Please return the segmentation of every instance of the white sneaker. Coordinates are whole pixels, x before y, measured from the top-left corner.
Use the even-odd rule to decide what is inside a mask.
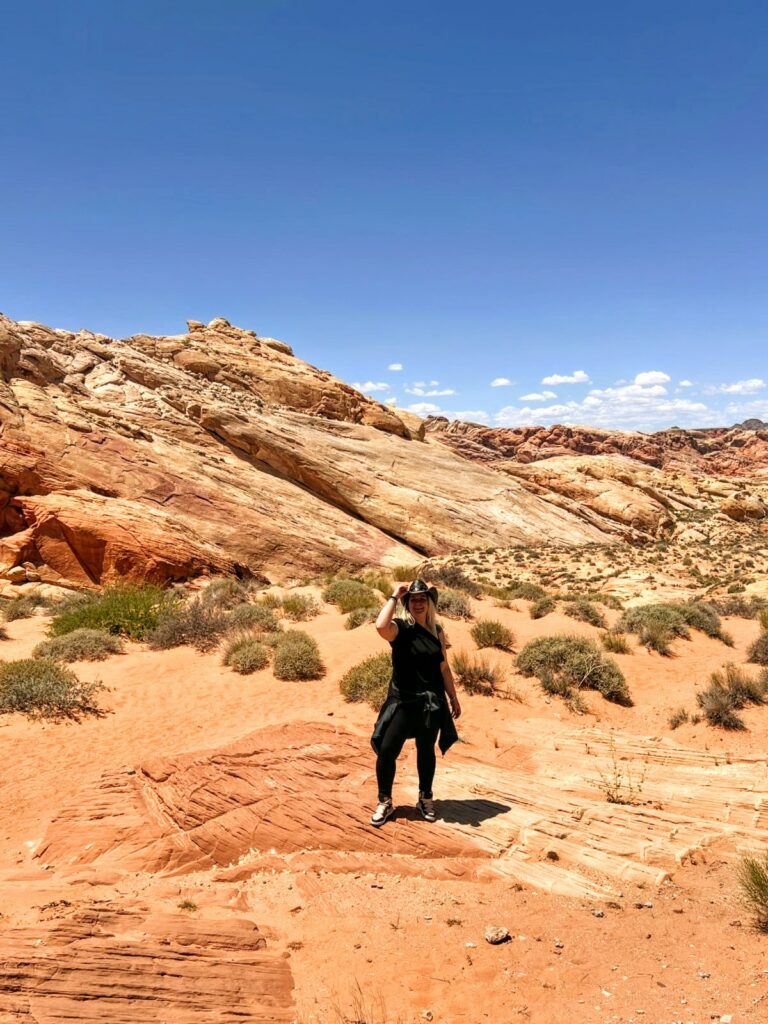
[[[381,827],[392,814],[394,810],[393,801],[389,798],[379,802],[369,822],[375,827]]]
[[[417,807],[426,821],[431,822],[436,822],[436,816],[433,798],[424,796],[420,791]]]

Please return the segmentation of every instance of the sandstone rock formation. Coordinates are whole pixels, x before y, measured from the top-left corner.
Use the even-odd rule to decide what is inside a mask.
[[[606,539],[603,531],[527,491],[519,482],[470,463],[444,446],[421,443],[421,424],[409,422],[330,375],[294,357],[287,345],[233,327],[222,318],[205,325],[190,321],[189,334],[166,337],[135,336],[119,341],[84,331],[76,333],[0,318],[0,552],[3,572],[23,568],[15,577],[90,586],[116,578],[177,580],[209,570],[286,580],[342,564],[401,563],[468,545],[530,543],[549,538],[575,544]]]

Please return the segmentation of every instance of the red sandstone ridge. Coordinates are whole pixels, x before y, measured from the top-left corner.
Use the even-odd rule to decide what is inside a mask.
[[[530,491],[517,480],[466,460],[442,445],[424,444],[422,422],[402,417],[329,374],[295,357],[288,346],[217,319],[205,325],[191,320],[188,334],[157,337],[142,334],[119,340],[85,331],[75,333],[0,317],[0,573],[17,583],[26,580],[89,586],[115,579],[179,580],[207,572],[255,575],[282,582],[341,565],[400,564],[470,546],[538,543],[547,538],[570,545],[609,540],[611,532]]]
[[[491,462],[502,459],[524,464],[563,455],[623,455],[642,464],[658,468],[714,475],[749,476],[768,473],[768,426],[758,421],[751,421],[755,426],[740,425],[735,427],[687,430],[673,428],[651,434],[606,430],[588,427],[556,425],[545,427],[493,428],[467,422],[449,421],[443,417],[429,417],[426,422],[426,430],[464,456],[476,461]]]

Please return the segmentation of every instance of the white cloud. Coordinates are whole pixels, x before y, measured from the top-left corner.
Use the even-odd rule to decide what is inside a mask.
[[[684,388],[693,387],[693,382],[687,379],[679,381],[679,387]]]
[[[641,386],[663,384],[668,383],[671,379],[669,375],[661,371],[645,371],[637,374],[634,379],[634,383]]]
[[[432,403],[425,402],[423,403],[415,403],[408,406],[408,410],[421,416],[436,415],[442,414],[439,406]]]
[[[415,403],[409,406],[407,410],[417,414],[423,417],[432,416],[443,416],[450,420],[461,420],[489,424],[491,418],[486,410],[477,409],[471,410],[452,410],[444,409],[432,403],[423,402],[425,403]]]
[[[423,382],[417,382],[410,386],[405,387],[406,393],[420,397],[439,397],[448,396],[456,394],[455,389],[445,388],[441,389],[437,386],[440,383],[436,381],[430,381],[428,386]]]
[[[384,382],[378,382],[368,381],[364,383],[356,382],[352,383],[352,387],[364,393],[372,393],[390,390],[390,385]]]
[[[762,390],[766,387],[765,381],[759,378],[751,378],[751,379],[739,381],[729,384],[721,384],[715,390],[721,393],[732,394],[754,394]]]
[[[497,377],[492,380],[490,386],[493,387],[500,387],[511,386],[513,383],[513,381],[507,378],[501,377]]]
[[[403,363],[392,363],[388,365],[388,370],[397,372],[403,370]]]
[[[568,375],[554,374],[543,378],[541,383],[545,385],[556,385],[578,383],[589,383],[590,379],[587,373],[582,370],[575,370],[572,374]]]
[[[398,405],[396,396],[390,396],[384,400],[384,404],[388,406],[395,407]]]
[[[520,401],[546,401],[557,397],[556,393],[551,391],[543,391],[539,393],[534,392],[520,397]]]

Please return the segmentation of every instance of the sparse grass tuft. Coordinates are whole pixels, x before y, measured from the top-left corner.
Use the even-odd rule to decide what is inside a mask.
[[[514,645],[515,639],[513,632],[499,622],[492,620],[480,620],[471,628],[471,634],[478,648],[496,648],[506,651],[510,651]]]
[[[477,597],[482,593],[482,588],[459,568],[451,565],[446,565],[429,570],[429,582],[434,585],[464,592],[473,597]]]
[[[312,595],[296,594],[284,598],[282,604],[283,611],[286,617],[293,621],[306,621],[316,617],[319,613],[320,609],[318,603]]]
[[[150,648],[163,650],[188,645],[202,652],[209,652],[217,647],[222,637],[231,624],[230,617],[225,610],[215,605],[204,605],[197,597],[185,603],[178,603],[168,607],[161,612],[156,627],[148,638]]]
[[[365,702],[375,709],[380,708],[386,698],[392,673],[392,664],[390,652],[383,652],[367,658],[347,671],[340,681],[339,688],[344,699],[349,702]]]
[[[688,711],[682,707],[672,713],[669,718],[668,723],[670,729],[673,730],[686,723],[690,720]]]
[[[102,630],[87,629],[83,628],[39,643],[33,650],[32,658],[46,658],[54,661],[69,663],[79,661],[92,661],[103,660],[114,654],[122,653],[123,645],[119,637]]]
[[[565,614],[573,618],[601,628],[605,628],[607,624],[603,613],[597,606],[585,597],[579,597],[572,600],[567,601],[564,608]]]
[[[349,630],[355,629],[364,624],[372,622],[378,617],[378,608],[365,607],[356,609],[349,613],[345,622],[345,628]]]
[[[123,584],[105,588],[100,594],[77,595],[75,599],[66,602],[52,618],[50,630],[53,636],[59,636],[81,628],[101,629],[113,634],[125,635],[136,640],[145,640],[157,627],[160,615],[167,612],[179,602],[176,596],[156,585],[150,584],[135,585]]]
[[[706,689],[697,693],[697,702],[708,724],[728,730],[745,730],[745,724],[736,712],[748,705],[762,705],[768,701],[768,673],[762,673],[758,679],[754,679],[738,666],[729,663],[722,669],[711,673],[710,682]]]
[[[99,682],[88,683],[79,681],[74,673],[51,660],[42,658],[11,661],[0,665],[0,713],[20,712],[31,718],[58,719],[67,718],[77,720],[84,714],[98,715],[102,713],[95,700],[97,693],[106,688]]]
[[[469,601],[462,592],[447,589],[440,591],[438,598],[438,611],[441,616],[454,619],[463,619],[468,620],[472,618],[472,613]]]
[[[419,565],[398,565],[393,568],[392,573],[393,579],[397,582],[410,582],[418,577]]]
[[[310,680],[319,679],[326,673],[316,641],[308,634],[302,631],[292,630],[280,634],[275,650],[273,669],[275,677],[282,680]]]
[[[385,597],[389,596],[392,592],[394,588],[392,576],[381,571],[377,570],[370,570],[362,574],[362,582],[381,593]]]
[[[16,596],[3,604],[3,618],[8,622],[14,621],[19,619],[31,617],[37,608],[49,606],[47,600],[37,593]]]
[[[614,661],[605,657],[596,643],[588,638],[562,635],[537,638],[528,643],[517,656],[517,667],[524,676],[538,676],[545,690],[565,696],[582,689],[592,689],[600,692],[605,699],[629,707],[633,703],[623,675]]]
[[[556,607],[556,602],[551,596],[546,596],[533,602],[530,607],[530,618],[537,619],[544,617],[554,611]]]
[[[275,610],[281,607],[282,603],[282,598],[280,594],[272,592],[264,592],[258,599],[258,605]]]
[[[752,663],[761,665],[768,666],[768,632],[763,632],[751,645],[748,652],[748,661]]]
[[[605,650],[615,654],[631,654],[632,652],[629,644],[626,639],[622,634],[609,630],[601,635],[601,641]]]
[[[741,888],[743,897],[754,915],[756,926],[762,931],[768,931],[768,852],[759,857],[744,856],[737,866],[736,871],[737,880]]]
[[[187,912],[194,912],[198,910],[198,905],[193,901],[189,899],[182,899],[177,905],[178,909]]]
[[[323,591],[323,600],[337,606],[341,612],[348,613],[358,608],[365,607],[380,607],[380,601],[375,591],[370,587],[360,581],[348,579],[337,579],[330,583]]]
[[[266,632],[276,633],[280,631],[280,624],[272,607],[260,603],[254,604],[244,603],[235,606],[229,613],[228,622],[231,627],[247,629],[254,629]]]
[[[223,578],[212,581],[199,597],[205,607],[217,607],[222,609],[229,610],[248,600],[248,588],[235,578]]]
[[[457,682],[469,693],[490,696],[496,694],[502,678],[502,673],[491,665],[485,657],[468,654],[463,650],[453,656],[452,669]]]
[[[260,635],[244,635],[236,638],[229,642],[224,652],[223,663],[240,674],[250,674],[264,668],[269,664],[270,658],[269,648],[265,646]]]

